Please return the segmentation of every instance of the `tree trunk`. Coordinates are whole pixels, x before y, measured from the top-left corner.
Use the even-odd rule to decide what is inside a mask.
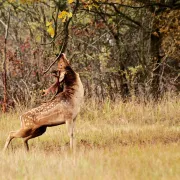
[[[6,62],[6,54],[5,56],[6,52],[6,46],[4,49],[4,54],[3,69],[2,77],[3,79],[3,102],[2,109],[3,113],[7,112],[7,104],[8,100],[7,93],[7,77]]]
[[[156,32],[151,35],[151,49],[153,62],[154,66],[152,77],[151,89],[151,93],[154,99],[154,100],[158,100],[158,98],[159,98],[161,94],[160,87],[160,78],[161,68],[162,56],[160,54],[160,50],[161,46],[162,38],[158,30]]]
[[[2,68],[3,70],[2,76],[3,80],[3,102],[2,109],[3,113],[7,112],[8,97],[7,88],[7,64],[6,66],[7,59],[6,55],[7,49],[7,43],[8,33],[10,21],[10,10],[9,12],[7,26],[1,19],[0,21],[3,25],[5,28],[4,46],[4,50],[3,54],[4,52]]]

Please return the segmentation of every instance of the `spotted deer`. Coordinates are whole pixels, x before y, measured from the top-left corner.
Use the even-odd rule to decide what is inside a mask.
[[[29,151],[28,140],[37,137],[45,133],[47,127],[50,127],[59,125],[66,124],[68,132],[70,139],[70,149],[73,149],[74,143],[73,144],[74,132],[74,128],[75,120],[80,110],[81,105],[83,100],[84,92],[83,86],[78,73],[75,72],[70,65],[64,53],[62,53],[58,60],[58,66],[57,71],[60,73],[59,82],[64,82],[63,91],[56,95],[54,99],[28,111],[20,116],[21,126],[20,130],[10,132],[4,147],[4,151],[7,149],[10,143],[13,138],[23,138],[24,145],[26,150]]]

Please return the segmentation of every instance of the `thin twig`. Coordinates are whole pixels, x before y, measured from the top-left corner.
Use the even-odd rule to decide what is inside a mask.
[[[6,30],[7,26],[0,18],[0,21],[3,25],[5,28]]]
[[[59,58],[61,54],[64,47],[65,41],[64,39],[63,44],[60,51],[58,55],[55,59],[50,65],[43,73],[43,75],[47,73],[50,69],[56,62]]]
[[[84,43],[88,45],[87,48],[89,46],[97,50],[98,50],[98,48],[94,46],[91,44],[90,44],[87,42],[80,39],[75,39],[78,41]],[[70,38],[73,39],[72,36],[69,35]]]

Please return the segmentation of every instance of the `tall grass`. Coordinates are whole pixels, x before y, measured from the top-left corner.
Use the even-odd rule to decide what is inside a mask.
[[[30,154],[24,153],[24,148],[21,139],[15,139],[9,148],[8,152],[4,154],[0,151],[0,169],[1,179],[180,179],[180,171],[179,167],[180,161],[180,104],[179,97],[172,97],[167,97],[156,103],[152,101],[145,104],[135,100],[124,103],[120,100],[114,103],[108,100],[102,103],[98,103],[93,100],[86,101],[82,108],[81,112],[76,121],[76,143],[77,145],[75,154],[71,154],[68,149],[69,140],[65,126],[50,127],[44,135],[30,141]],[[18,116],[22,113],[18,110],[9,112],[10,113],[0,115],[0,149],[4,148],[3,147],[9,131],[19,129],[21,125]]]

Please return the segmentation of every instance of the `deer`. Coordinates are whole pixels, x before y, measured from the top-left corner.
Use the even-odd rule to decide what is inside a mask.
[[[63,85],[62,84],[63,80],[60,80],[60,75],[59,71],[55,70],[50,73],[52,73],[52,77],[53,75],[56,79],[55,83],[51,85],[48,89],[43,90],[43,94],[44,92],[43,96],[45,96],[51,92],[56,94],[50,99],[50,101],[54,99],[55,96],[59,93],[63,91]]]
[[[40,136],[46,132],[47,127],[51,127],[59,125],[66,124],[67,129],[70,140],[70,149],[73,150],[74,146],[74,131],[75,121],[83,102],[84,90],[79,74],[74,71],[71,66],[64,53],[61,53],[58,59],[58,65],[57,72],[59,72],[59,76],[55,76],[60,81],[53,84],[46,93],[59,86],[59,82],[63,82],[63,90],[58,93],[51,101],[46,102],[41,105],[26,112],[20,116],[21,126],[20,130],[10,132],[4,147],[5,152],[13,138],[23,138],[24,146],[26,151],[30,151],[29,150],[28,140]]]

